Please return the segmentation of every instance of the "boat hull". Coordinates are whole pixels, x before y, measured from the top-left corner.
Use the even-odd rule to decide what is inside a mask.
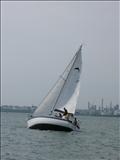
[[[55,118],[51,117],[36,117],[34,118],[33,118],[27,121],[27,127],[31,129],[34,129],[47,130],[63,131],[71,131],[76,130],[76,126],[75,126],[70,122],[66,120],[62,119]]]

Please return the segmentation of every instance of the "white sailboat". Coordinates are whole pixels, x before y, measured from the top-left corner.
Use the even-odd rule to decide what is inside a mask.
[[[79,128],[78,122],[74,116],[78,98],[80,89],[80,76],[82,64],[82,58],[81,54],[82,44],[79,49],[74,56],[69,64],[66,68],[62,75],[61,75],[56,83],[53,87],[48,93],[47,95],[43,100],[40,105],[34,112],[31,117],[27,122],[27,124],[28,128],[33,129],[48,130],[67,131],[79,130],[80,126]]]

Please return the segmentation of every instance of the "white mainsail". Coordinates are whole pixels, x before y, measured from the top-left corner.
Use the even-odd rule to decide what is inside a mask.
[[[48,115],[52,113],[55,109],[63,110],[64,106],[67,109],[69,113],[75,113],[75,109],[77,104],[77,100],[79,95],[79,90],[80,84],[79,80],[80,78],[82,59],[81,54],[81,50],[82,46],[80,46],[80,48],[75,55],[63,73],[58,80],[54,86],[49,92],[47,96],[45,97],[40,105],[35,111],[33,114],[33,116]]]

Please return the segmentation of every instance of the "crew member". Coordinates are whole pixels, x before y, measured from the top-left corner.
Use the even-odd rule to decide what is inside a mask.
[[[67,109],[65,107],[64,110],[63,116],[66,116],[68,113]]]

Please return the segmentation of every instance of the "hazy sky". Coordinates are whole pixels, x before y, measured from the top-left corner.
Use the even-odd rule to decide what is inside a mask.
[[[2,104],[19,105],[38,105],[51,87],[52,87],[71,59],[79,47],[82,42],[83,46],[82,54],[83,58],[83,65],[81,77],[81,83],[79,103],[79,107],[82,108],[87,107],[88,100],[89,101],[94,104],[99,104],[102,97],[104,98],[105,104],[109,104],[112,100],[114,104],[118,103],[119,81],[118,82],[119,73],[118,75],[119,63],[119,45],[118,40],[119,36],[118,17],[118,2],[106,1],[96,2],[92,1],[88,2],[74,2],[70,1],[62,2],[49,2],[51,1],[42,2],[38,1],[34,2],[30,1],[6,2],[2,2],[2,20],[1,18],[2,34],[1,40],[2,46]]]

